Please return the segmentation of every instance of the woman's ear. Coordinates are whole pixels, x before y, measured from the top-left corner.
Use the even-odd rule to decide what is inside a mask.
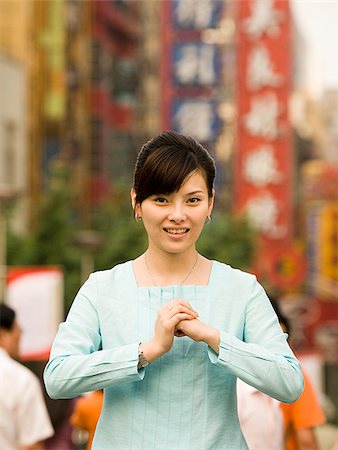
[[[136,200],[136,192],[134,188],[132,188],[130,194],[131,196],[131,200],[132,208],[134,212],[134,217],[137,219],[141,217],[140,212],[140,205]]]
[[[136,193],[134,188],[132,188],[130,194],[131,196],[131,200],[132,208],[134,211],[135,213],[136,201]]]
[[[208,216],[212,216],[211,215],[213,209],[215,196],[215,189],[213,189],[212,192],[212,197],[209,198],[208,207],[209,205],[208,212]]]

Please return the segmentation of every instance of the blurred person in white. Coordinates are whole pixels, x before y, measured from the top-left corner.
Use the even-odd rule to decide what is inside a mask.
[[[268,396],[238,379],[237,385],[238,411],[242,431],[249,446],[250,450],[319,450],[319,446],[314,429],[326,421],[324,414],[318,400],[310,379],[306,372],[303,372],[305,383],[305,388],[298,400],[292,404],[286,404],[278,401]],[[271,304],[279,320],[280,325],[284,333],[290,334],[290,326],[288,318],[282,313],[277,300],[270,297]]]
[[[284,450],[284,434],[283,415],[280,406],[280,402],[245,383],[239,377],[237,380],[237,390],[238,412],[240,424],[241,428],[250,450]]]
[[[13,309],[4,304],[0,304],[0,450],[44,450],[43,440],[53,435],[53,430],[44,400],[40,381],[30,370],[16,360],[18,355],[21,331]]]
[[[241,428],[250,450],[284,450],[284,424],[283,413],[280,407],[280,402],[238,379],[237,382],[237,390],[238,412]],[[285,331],[284,325],[288,321],[282,314],[276,301],[269,296],[272,305],[276,313],[283,331]]]

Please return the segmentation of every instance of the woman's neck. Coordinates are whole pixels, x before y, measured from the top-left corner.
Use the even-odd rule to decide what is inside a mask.
[[[143,255],[142,254],[145,267],[151,280],[154,285],[175,285],[184,284],[192,274],[198,264],[199,256],[196,249],[185,253],[176,254],[172,253],[156,252],[149,248]]]

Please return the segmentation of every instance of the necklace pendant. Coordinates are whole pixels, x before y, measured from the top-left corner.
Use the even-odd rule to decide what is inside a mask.
[[[198,252],[194,263],[192,267],[181,283],[177,284],[180,286],[184,284],[187,280],[194,270],[197,264],[197,263],[199,255]],[[147,259],[146,252],[144,254],[144,258],[146,267],[154,286],[159,287],[149,267]]]

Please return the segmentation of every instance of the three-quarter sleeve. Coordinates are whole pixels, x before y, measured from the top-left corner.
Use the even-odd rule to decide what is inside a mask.
[[[304,385],[302,372],[300,364],[294,355],[287,342],[287,334],[283,333],[277,317],[265,292],[255,277],[251,277],[252,281],[245,310],[244,329],[242,340],[226,331],[220,329],[220,343],[218,356],[210,347],[208,351],[210,361],[214,364],[224,367],[245,382],[272,397],[286,403],[294,402],[301,395]]]
[[[83,393],[108,387],[116,383],[141,380],[144,376],[144,369],[137,370],[138,358],[138,342],[133,342],[129,344],[101,350],[101,344],[100,323],[96,305],[97,297],[96,274],[92,274],[79,291],[75,298],[66,320],[60,326],[52,347],[49,361],[44,369],[44,379],[47,392],[51,398],[72,398]]]

